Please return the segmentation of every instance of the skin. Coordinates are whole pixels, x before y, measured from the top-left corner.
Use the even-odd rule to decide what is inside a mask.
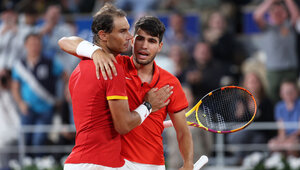
[[[104,52],[110,56],[114,57],[123,52],[127,51],[132,36],[129,32],[130,27],[126,17],[114,17],[114,24],[112,32],[108,33],[102,30],[99,31],[98,34],[100,41],[97,45],[102,47],[102,50],[96,50],[99,51]],[[111,113],[116,131],[121,134],[125,134],[137,126],[141,124],[141,119],[138,113],[134,111],[131,112],[129,109],[128,100],[109,100],[108,102]],[[166,86],[160,89],[153,89],[148,92],[145,97],[145,101],[149,102],[152,106],[152,111],[156,111],[165,106],[170,102],[167,100],[172,93],[172,87]],[[64,37],[57,42],[61,48],[65,51],[76,56],[76,47],[83,39],[79,40],[75,37],[68,38]],[[100,64],[103,70],[104,65]],[[112,64],[114,62],[108,61]],[[100,69],[96,67],[97,71]],[[69,42],[73,42],[69,44]]]
[[[133,51],[134,64],[138,71],[138,75],[142,82],[151,82],[153,75],[153,61],[157,53],[161,50],[163,43],[159,42],[159,38],[152,36],[148,34],[142,30],[138,30],[132,41]],[[187,111],[183,110],[173,114],[169,114],[172,121],[177,134],[177,139],[179,144],[179,148],[181,152],[184,162],[184,164],[181,170],[189,170],[193,169],[193,146],[191,134],[186,123],[185,112]],[[107,55],[104,51],[98,50],[94,52],[93,57],[96,68],[100,66],[105,67],[100,69],[102,74],[111,73],[111,70],[115,70],[114,67],[115,67],[112,61],[109,61],[112,55]],[[69,49],[64,51],[71,51],[71,54],[74,54],[76,50],[78,44],[70,43],[76,47],[71,47],[73,51]],[[67,47],[69,42],[65,42],[66,46],[64,43],[60,44],[61,48]],[[107,58],[108,62],[104,63],[102,58]],[[80,38],[74,38],[73,36],[73,40],[76,39],[80,42]],[[112,74],[108,76],[112,78]],[[107,57],[100,57],[105,56]]]
[[[114,17],[114,28],[111,33],[106,33],[102,30],[100,30],[98,34],[101,40],[100,45],[104,50],[105,51],[112,53],[115,56],[123,52],[126,52],[130,43],[131,38],[132,40],[132,36],[129,32],[130,26],[126,18],[127,17]]]

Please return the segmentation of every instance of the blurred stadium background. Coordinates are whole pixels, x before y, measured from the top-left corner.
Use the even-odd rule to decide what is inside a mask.
[[[64,160],[74,145],[75,129],[73,125],[72,110],[68,92],[64,88],[68,86],[60,79],[56,79],[56,104],[50,122],[43,122],[38,125],[21,125],[20,105],[14,100],[11,87],[13,69],[19,59],[26,57],[26,51],[24,45],[24,39],[28,33],[33,32],[42,34],[42,57],[58,60],[63,66],[65,73],[69,75],[80,60],[61,51],[57,44],[58,39],[64,36],[76,35],[92,42],[92,34],[90,30],[93,14],[102,7],[105,2],[112,2],[127,12],[129,23],[133,26],[136,18],[145,15],[153,15],[159,17],[164,23],[167,29],[163,40],[164,44],[162,52],[156,58],[156,63],[178,77],[183,86],[191,106],[208,92],[218,87],[226,85],[238,85],[247,87],[255,96],[260,104],[257,120],[241,133],[227,135],[215,134],[198,129],[191,128],[194,142],[195,160],[205,153],[209,158],[209,163],[202,169],[278,169],[282,168],[291,169],[300,169],[300,159],[298,159],[300,147],[297,140],[296,144],[292,148],[295,154],[284,154],[280,152],[272,152],[268,145],[269,140],[277,135],[278,127],[275,120],[275,108],[277,100],[267,95],[269,84],[266,73],[266,54],[263,48],[266,44],[264,37],[264,32],[259,29],[253,18],[253,13],[265,0],[142,0],[22,0],[0,0],[0,142],[0,169],[62,169]],[[182,162],[178,151],[174,129],[168,129],[163,132],[166,163],[167,169],[178,169]],[[29,132],[40,133],[46,133],[47,138],[42,145],[28,145],[23,135]],[[299,59],[299,34],[295,33],[294,37],[296,41],[294,45]],[[299,129],[298,119],[284,128]],[[294,25],[295,32],[300,28],[300,18]],[[300,0],[294,0],[296,7],[300,5]],[[300,116],[300,107],[294,111]],[[291,69],[297,69],[297,78],[299,74],[299,67]],[[269,18],[268,13],[264,17]]]

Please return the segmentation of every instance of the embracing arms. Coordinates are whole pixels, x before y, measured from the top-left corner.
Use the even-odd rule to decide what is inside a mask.
[[[75,36],[70,36],[72,37],[62,37],[58,42],[58,44],[62,50],[79,58],[83,58],[84,57],[88,58],[92,58],[95,64],[96,68],[96,74],[98,79],[100,78],[99,71],[101,71],[102,75],[105,80],[107,80],[107,74],[110,79],[112,79],[112,72],[110,71],[114,71],[113,72],[116,77],[117,73],[117,72],[113,62],[112,61],[116,62],[116,61],[115,57],[111,54],[104,51],[100,49],[93,48],[90,52],[90,56],[78,55],[78,49],[79,44],[85,41],[86,42],[88,42],[79,37]]]
[[[144,120],[150,113],[149,109],[142,103],[139,107],[132,111],[129,110],[128,100],[122,100],[115,99],[111,100],[108,100],[109,107],[111,112],[115,128],[121,135],[127,133],[134,128],[142,123]],[[100,69],[102,73],[104,79],[107,79],[105,73],[112,73],[105,68],[112,67],[112,69],[116,74],[116,69],[113,62],[115,60],[114,56],[99,49],[93,47],[94,45],[78,37],[72,37],[64,37],[60,39],[58,43],[61,49],[68,53],[80,58],[87,57],[85,54],[88,54],[89,59],[93,55],[98,54],[103,57],[97,57],[102,61],[99,63],[109,63],[104,65],[105,69]],[[169,96],[173,93],[172,91],[173,87],[167,85],[158,90],[155,88],[149,91],[143,100],[149,102],[152,106],[152,111],[156,111],[163,107],[167,106],[171,100],[168,100]],[[95,62],[96,66],[96,72],[99,80],[99,68]],[[83,52],[78,52],[78,48],[83,45]],[[84,50],[88,50],[90,52],[86,53]],[[109,76],[112,80],[112,76],[111,74]]]
[[[132,111],[129,110],[128,100],[109,100],[108,102],[110,110],[116,131],[121,134],[125,134],[142,123],[150,113],[145,113],[145,111],[148,111],[146,105],[142,104],[136,109]],[[158,110],[163,107],[167,106],[171,100],[167,100],[172,93],[172,88],[174,88],[169,86],[165,86],[160,89],[159,90],[155,88],[151,89],[146,95],[144,99],[147,102],[151,104],[152,108],[152,112],[154,112]]]

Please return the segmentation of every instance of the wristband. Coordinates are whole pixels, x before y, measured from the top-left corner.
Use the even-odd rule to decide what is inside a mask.
[[[101,49],[102,49],[102,48],[96,45],[84,40],[85,41],[81,41],[77,47],[76,49],[76,53],[78,56],[82,56],[87,57],[92,59],[92,55],[96,50]]]
[[[144,123],[143,122],[151,112],[150,112],[147,107],[144,103],[142,104],[137,108],[134,110],[134,111],[138,113],[141,119],[141,123],[140,124]]]

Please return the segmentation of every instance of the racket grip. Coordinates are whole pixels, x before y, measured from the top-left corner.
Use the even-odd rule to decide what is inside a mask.
[[[204,166],[208,161],[208,157],[204,155],[202,155],[199,159],[194,165],[194,169],[192,170],[198,170]]]
[[[165,121],[163,122],[164,128],[174,127],[173,126],[173,124],[171,120],[167,120],[169,121]]]

